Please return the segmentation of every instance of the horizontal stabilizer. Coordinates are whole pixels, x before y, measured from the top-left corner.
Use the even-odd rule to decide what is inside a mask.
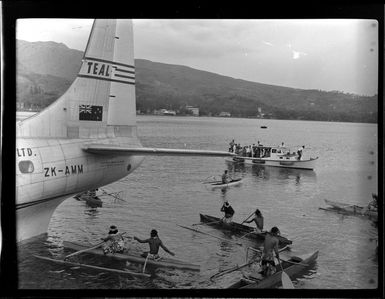
[[[178,155],[185,156],[218,156],[222,157],[229,156],[233,156],[234,154],[229,152],[221,151],[199,150],[176,149],[160,148],[147,148],[143,147],[135,148],[130,148],[107,144],[90,144],[84,146],[83,149],[86,152],[95,154],[108,155],[137,155],[142,156],[146,155],[157,156],[174,156]]]

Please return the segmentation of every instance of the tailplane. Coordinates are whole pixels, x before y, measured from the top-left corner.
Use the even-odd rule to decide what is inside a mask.
[[[131,20],[99,19],[94,21],[78,75],[68,90],[57,100],[43,111],[17,124],[17,137],[44,137],[67,138],[89,138],[121,136],[129,136],[136,135],[135,71],[133,47],[133,29]]]

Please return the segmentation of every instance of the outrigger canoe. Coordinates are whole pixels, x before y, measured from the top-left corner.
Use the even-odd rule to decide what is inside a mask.
[[[356,215],[363,216],[376,220],[378,217],[378,212],[373,210],[368,210],[364,207],[356,205],[350,204],[340,203],[332,201],[325,199],[325,203],[330,206],[332,207],[326,210],[336,211],[341,212],[345,214],[352,215]]]
[[[93,196],[93,197],[86,194],[79,194],[75,196],[74,197],[74,198],[80,201],[84,201],[86,204],[87,205],[92,208],[102,207],[103,202],[102,201],[99,197],[95,196]]]
[[[253,239],[257,239],[263,241],[265,237],[267,232],[257,233],[255,232],[253,227],[252,227],[234,222],[232,222],[229,224],[224,222],[219,218],[212,216],[200,214],[200,220],[201,222],[219,229],[234,232],[235,234],[242,235],[246,238]],[[280,248],[287,245],[292,244],[292,241],[282,236],[278,236]]]
[[[254,288],[260,289],[261,288],[272,288],[280,286],[282,283],[282,271],[278,263],[277,267],[277,272],[272,275],[267,277],[259,276],[261,278],[253,280],[242,278],[237,282],[226,288],[235,288],[239,289]],[[286,261],[281,259],[281,264],[283,268],[285,273],[292,279],[300,274],[305,269],[312,266],[318,258],[318,250],[316,252],[298,257],[293,257]]]
[[[149,259],[147,261],[147,265],[158,267],[173,268],[187,270],[196,271],[200,271],[200,266],[198,265],[187,263],[179,260],[163,257],[157,261]],[[119,253],[111,254],[109,253],[105,255],[102,249],[98,248],[87,251],[89,253],[106,256],[113,258],[119,259],[141,264],[144,264],[146,259],[142,257],[138,254],[130,253]],[[67,241],[63,242],[64,247],[72,249],[77,251],[82,250],[89,248],[88,246]]]
[[[236,179],[231,180],[229,183],[222,183],[222,181],[218,181],[210,182],[208,185],[209,187],[213,189],[222,188],[226,188],[228,187],[240,185],[242,183],[242,179],[240,178]]]

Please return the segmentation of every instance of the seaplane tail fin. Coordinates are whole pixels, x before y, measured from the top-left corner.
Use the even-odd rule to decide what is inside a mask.
[[[127,155],[148,156],[146,155],[155,156],[174,156],[178,155],[183,156],[224,156],[222,157],[230,156],[234,156],[234,154],[229,152],[222,151],[200,150],[177,149],[161,148],[145,148],[141,147],[137,148],[133,148],[118,146],[107,144],[89,144],[83,146],[83,150],[88,153],[104,155]]]
[[[120,136],[129,136],[136,135],[135,72],[133,46],[133,29],[131,20],[97,19],[93,24],[80,69],[77,77],[67,91],[57,100],[43,111],[17,124],[17,135],[23,137],[89,138],[93,138],[119,135]]]

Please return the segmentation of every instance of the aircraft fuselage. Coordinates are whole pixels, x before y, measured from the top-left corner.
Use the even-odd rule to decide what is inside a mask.
[[[82,150],[83,145],[92,143],[93,139],[78,139],[30,138],[18,138],[16,152],[16,207],[19,226],[25,228],[17,232],[17,239],[21,240],[46,232],[51,216],[57,206],[65,199],[84,190],[94,189],[113,182],[122,178],[129,174],[139,166],[143,160],[143,156],[121,156],[88,154]],[[98,143],[138,145],[138,138],[115,138],[95,139]],[[37,216],[40,212],[45,214]],[[37,220],[36,226],[33,219]],[[31,229],[25,230],[26,226]],[[28,224],[24,226],[21,222]]]

